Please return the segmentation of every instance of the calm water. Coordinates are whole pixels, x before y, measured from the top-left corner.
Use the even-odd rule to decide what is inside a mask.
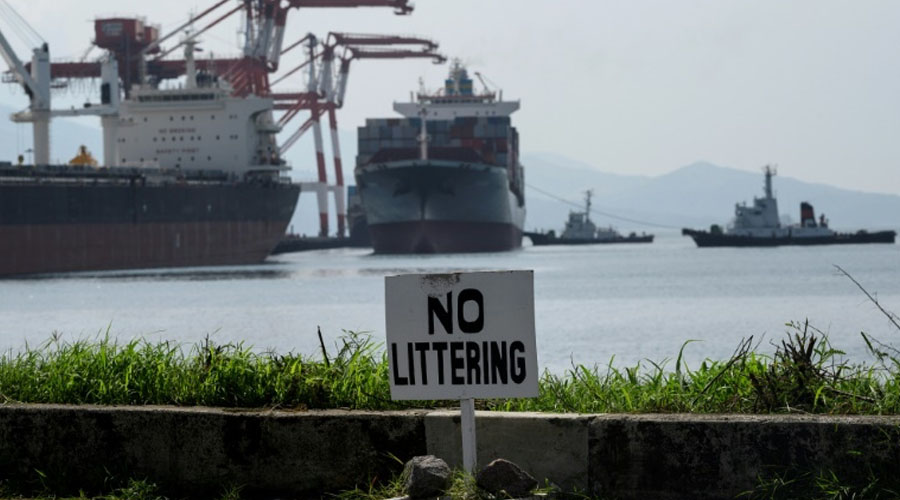
[[[69,339],[94,336],[108,328],[120,340],[138,336],[194,343],[209,335],[218,342],[243,341],[260,349],[317,354],[316,325],[320,325],[330,346],[344,330],[370,331],[376,338],[384,338],[384,276],[400,273],[506,269],[534,269],[539,364],[560,372],[572,363],[605,364],[614,355],[617,364],[675,357],[684,340],[700,340],[686,348],[686,359],[694,364],[704,357],[728,358],[741,338],[754,334],[765,351],[786,332],[784,322],[808,319],[854,358],[865,358],[860,330],[900,345],[900,335],[848,279],[838,274],[832,264],[843,266],[890,310],[900,312],[900,245],[864,245],[762,249],[696,249],[690,239],[669,233],[650,245],[604,245],[588,247],[531,247],[503,254],[436,256],[376,256],[365,250],[337,250],[281,255],[259,266],[76,274],[37,279],[0,280],[0,350],[17,349],[45,341],[54,330]]]

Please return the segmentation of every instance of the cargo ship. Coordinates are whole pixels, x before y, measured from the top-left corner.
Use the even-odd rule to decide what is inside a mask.
[[[34,124],[34,163],[0,163],[0,276],[92,270],[243,264],[262,262],[284,234],[301,189],[285,176],[288,167],[280,158],[274,135],[280,130],[272,118],[273,100],[255,95],[238,95],[227,81],[197,68],[193,60],[194,43],[186,43],[184,81],[179,87],[165,88],[147,80],[120,91],[120,74],[115,54],[109,51],[100,64],[101,102],[78,110],[50,110],[51,66],[47,44],[34,50],[30,71],[20,62],[0,32],[0,49],[10,65],[9,76],[23,86],[32,102],[27,110],[12,115],[13,120]],[[105,166],[99,167],[84,151],[70,164],[53,165],[49,160],[49,117],[89,115],[102,117]],[[97,37],[121,37],[121,43],[140,41],[145,49],[158,41],[156,32],[134,19],[96,20]]]
[[[895,243],[896,231],[883,231],[871,232],[864,230],[846,233],[837,232],[828,227],[828,222],[823,213],[817,221],[813,206],[807,202],[802,202],[800,208],[801,221],[799,225],[781,225],[779,217],[776,199],[773,195],[772,180],[776,170],[767,165],[764,169],[765,179],[763,198],[755,198],[752,207],[742,203],[736,204],[734,221],[724,229],[718,225],[712,225],[708,231],[683,228],[682,235],[691,237],[698,247],[769,247],[789,245],[823,245],[828,244]]]
[[[655,235],[643,233],[639,235],[633,232],[625,236],[621,234],[611,226],[605,228],[596,226],[590,218],[593,190],[587,190],[585,194],[585,208],[584,212],[570,211],[568,220],[562,232],[558,237],[553,229],[547,232],[526,232],[525,234],[535,246],[552,245],[575,245],[621,243],[652,243]]]
[[[486,90],[476,95],[466,69],[458,60],[453,62],[442,90],[431,94],[422,89],[408,102],[394,103],[394,109],[403,118],[367,119],[365,126],[358,128],[358,153],[355,171],[356,182],[373,248],[376,253],[451,253],[505,251],[521,247],[525,217],[524,174],[518,153],[518,131],[511,125],[510,115],[520,107],[519,101],[504,101],[501,93]]]

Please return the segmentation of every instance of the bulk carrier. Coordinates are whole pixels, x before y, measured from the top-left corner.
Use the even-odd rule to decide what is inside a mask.
[[[294,210],[300,190],[283,175],[287,168],[278,156],[274,134],[279,130],[272,121],[272,100],[251,95],[235,96],[229,83],[195,69],[193,44],[187,44],[185,84],[180,88],[164,89],[138,84],[120,101],[118,62],[110,55],[102,63],[101,104],[85,107],[103,120],[105,164],[114,166],[97,168],[90,159],[73,160],[73,165],[54,165],[49,163],[49,117],[74,113],[54,113],[49,108],[51,70],[47,45],[35,50],[29,74],[17,59],[0,32],[0,45],[15,77],[21,81],[32,100],[30,109],[13,115],[13,121],[34,123],[34,165],[0,163],[0,275],[135,268],[242,264],[261,262],[283,235]],[[136,35],[138,20],[97,20],[97,33],[117,33],[124,37]]]
[[[34,48],[30,63],[24,65],[0,31],[0,52],[9,67],[3,81],[20,84],[31,101],[28,108],[11,116],[13,121],[33,124],[34,164],[0,162],[0,276],[95,270],[260,263],[280,240],[295,209],[300,187],[291,183],[274,136],[281,129],[273,119],[274,100],[266,95],[268,66],[255,64],[280,51],[283,21],[277,30],[246,30],[244,58],[194,60],[198,35],[209,28],[193,31],[194,23],[225,3],[221,1],[164,36],[144,19],[119,17],[95,19],[92,44],[105,52],[98,60],[51,62],[48,44]],[[84,150],[68,164],[50,163],[50,119],[61,116],[99,116],[103,141],[102,167]],[[87,103],[80,108],[51,109],[51,89],[65,88],[70,79],[100,80],[100,103]],[[277,12],[246,3],[247,23],[270,26]],[[184,59],[165,58],[179,47],[184,51]],[[166,49],[162,44],[177,34],[183,39]],[[162,85],[166,79],[180,79],[177,85]]]
[[[439,253],[504,251],[520,247],[525,219],[524,176],[518,153],[518,131],[510,124],[510,115],[519,108],[519,101],[502,101],[502,94],[487,91],[476,95],[466,69],[458,60],[452,64],[442,91],[430,94],[421,89],[410,102],[394,103],[394,110],[404,118],[366,120],[366,125],[358,129],[358,152],[355,176],[373,248],[376,253]]]

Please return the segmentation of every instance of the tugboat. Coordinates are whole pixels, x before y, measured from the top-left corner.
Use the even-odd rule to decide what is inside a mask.
[[[553,230],[543,233],[528,232],[524,234],[529,237],[534,245],[562,245],[585,244],[618,243],[652,243],[654,236],[645,234],[638,235],[633,232],[627,236],[623,236],[610,226],[605,228],[597,228],[590,218],[592,190],[586,191],[585,212],[579,212],[571,211],[562,233],[558,238]]]
[[[718,225],[712,225],[708,231],[683,228],[682,234],[693,238],[698,247],[713,247],[730,246],[737,247],[754,246],[811,245],[860,243],[894,243],[896,231],[869,232],[865,230],[860,230],[854,233],[838,233],[829,228],[827,219],[821,214],[817,223],[813,207],[809,202],[802,202],[800,207],[801,215],[801,224],[784,226],[779,222],[777,202],[772,193],[772,178],[776,173],[773,167],[767,165],[764,169],[765,177],[764,198],[755,198],[752,206],[741,203],[735,205],[735,217],[731,225],[723,229]]]

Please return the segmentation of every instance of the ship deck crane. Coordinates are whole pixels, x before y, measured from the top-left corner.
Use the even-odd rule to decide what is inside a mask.
[[[33,50],[32,59],[30,65],[24,65],[15,53],[5,36],[0,30],[0,54],[7,63],[15,79],[22,85],[30,99],[29,109],[12,114],[12,120],[18,122],[29,122],[33,124],[34,160],[35,165],[45,165],[50,163],[50,122],[52,117],[61,116],[83,116],[88,115],[101,116],[104,134],[104,164],[112,163],[115,139],[116,115],[118,107],[118,72],[115,59],[109,53],[99,65],[104,97],[99,105],[88,104],[83,108],[77,108],[55,110],[51,108],[51,88],[58,88],[54,85],[48,44],[45,42]]]
[[[8,65],[14,77],[23,87],[30,98],[29,111],[14,114],[14,121],[31,122],[33,127],[34,147],[34,160],[36,165],[44,165],[49,163],[49,135],[51,98],[50,91],[50,75],[49,48],[45,42],[41,47],[33,49],[31,71],[27,70],[25,66],[18,57],[0,29],[0,54]]]

